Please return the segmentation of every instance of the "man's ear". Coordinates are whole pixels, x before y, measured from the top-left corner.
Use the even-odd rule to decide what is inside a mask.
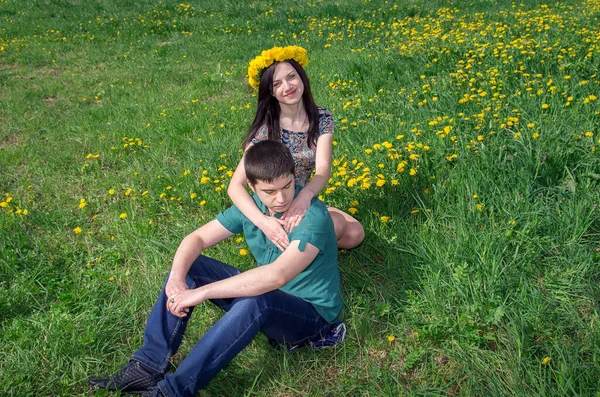
[[[256,193],[254,185],[248,180],[247,179],[247,183],[248,187],[252,190],[252,192]]]

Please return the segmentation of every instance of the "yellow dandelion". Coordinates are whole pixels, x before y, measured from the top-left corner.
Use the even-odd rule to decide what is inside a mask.
[[[8,203],[5,201],[1,202],[0,203],[0,207],[5,208],[8,206]]]
[[[195,192],[190,194],[190,199],[193,199],[197,197],[197,195]]]
[[[418,172],[418,170],[414,168],[411,168],[410,170],[410,174],[411,176],[415,176]]]
[[[113,195],[115,194],[115,190],[113,189],[109,189],[108,192],[109,195]]]
[[[246,256],[248,253],[246,249],[241,249],[240,248],[239,253],[241,256]]]
[[[542,109],[546,109],[550,106],[549,105],[545,103],[541,105]]]
[[[542,365],[546,365],[553,359],[550,357],[546,357],[542,360],[541,364],[542,362]]]
[[[76,234],[78,234],[82,232],[82,229],[79,227],[77,227],[73,229],[73,232]]]
[[[202,206],[206,204],[206,200],[201,200],[203,201],[200,201],[199,205]]]
[[[86,202],[85,199],[81,198],[79,202],[79,208],[82,209],[86,206]]]
[[[381,216],[380,220],[385,223],[389,222],[390,218],[389,216]]]
[[[390,343],[395,341],[395,336],[393,335],[389,335],[387,338],[388,342],[390,342]]]
[[[119,217],[121,218],[119,219],[123,219],[127,218],[127,213],[121,213]]]
[[[349,207],[351,208],[348,208],[348,212],[352,215],[354,215],[359,211],[355,208],[353,207]]]

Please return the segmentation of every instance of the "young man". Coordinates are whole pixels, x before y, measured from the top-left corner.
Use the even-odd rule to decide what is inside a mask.
[[[90,387],[155,396],[192,396],[203,387],[252,340],[259,331],[265,333],[273,343],[291,348],[306,345],[320,346],[332,345],[344,339],[345,325],[337,320],[343,305],[340,292],[340,281],[337,263],[337,244],[332,221],[324,204],[314,198],[302,222],[289,235],[290,245],[282,252],[234,206],[222,212],[213,220],[184,238],[176,252],[167,281],[149,317],[144,334],[144,344],[121,370],[108,378],[89,378]],[[288,149],[277,141],[262,141],[246,151],[244,165],[250,187],[254,193],[253,197],[258,206],[265,214],[279,218],[290,206],[299,189],[294,186],[294,161]],[[173,374],[167,374],[169,358],[177,351],[194,306],[209,300],[227,312],[195,345]],[[259,265],[255,268],[242,273],[238,269],[202,255],[202,251],[239,232],[244,232],[246,241]]]

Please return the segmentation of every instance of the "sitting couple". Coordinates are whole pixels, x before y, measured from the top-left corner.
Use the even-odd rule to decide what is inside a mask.
[[[106,378],[89,378],[90,387],[153,396],[193,396],[253,340],[259,332],[265,333],[272,344],[290,349],[300,346],[328,347],[343,341],[346,326],[337,319],[343,305],[340,290],[340,278],[337,263],[337,241],[332,220],[327,208],[318,198],[313,198],[302,221],[288,234],[289,244],[283,252],[234,205],[218,214],[216,218],[185,237],[176,252],[168,278],[148,318],[142,347],[134,353],[130,361],[115,374]],[[278,218],[288,209],[299,190],[294,181],[295,163],[289,150],[281,142],[266,140],[255,144],[246,151],[243,162],[248,185],[254,193],[253,200],[265,215]],[[209,300],[226,312],[200,339],[173,373],[167,373],[170,358],[179,348],[188,322],[195,306]],[[256,268],[243,272],[234,267],[202,255],[202,251],[237,233],[242,233],[258,264]]]

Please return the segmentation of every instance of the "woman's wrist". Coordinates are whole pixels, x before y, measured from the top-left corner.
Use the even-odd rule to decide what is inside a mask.
[[[315,193],[307,186],[303,187],[305,188],[302,188],[298,195],[299,196],[301,195],[305,197],[306,199],[311,200],[315,197]]]

